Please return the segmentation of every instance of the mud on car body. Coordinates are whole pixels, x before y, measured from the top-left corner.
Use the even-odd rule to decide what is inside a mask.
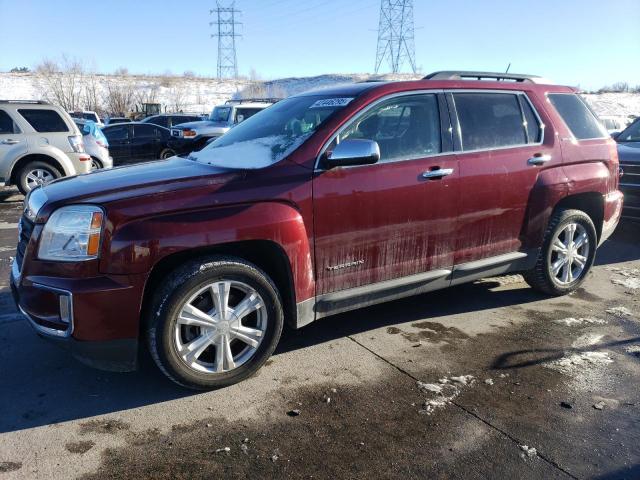
[[[101,368],[127,370],[135,368],[140,342],[145,342],[158,367],[173,381],[190,388],[211,388],[232,384],[253,375],[273,352],[285,323],[296,329],[332,314],[508,272],[522,272],[530,286],[553,296],[572,292],[585,280],[599,245],[615,230],[622,208],[616,147],[573,88],[545,84],[531,76],[493,75],[494,81],[466,80],[464,72],[440,72],[420,81],[356,84],[291,97],[251,117],[197,154],[57,181],[36,190],[26,199],[17,256],[13,265],[11,283],[16,301],[38,333],[68,345],[79,359]]]

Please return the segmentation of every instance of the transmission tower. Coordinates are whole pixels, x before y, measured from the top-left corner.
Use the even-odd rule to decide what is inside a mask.
[[[211,35],[212,38],[217,37],[218,41],[217,74],[217,78],[238,78],[238,73],[236,47],[236,43],[235,38],[241,36],[236,31],[236,26],[241,24],[235,20],[241,12],[235,8],[235,0],[229,1],[217,0],[215,9],[210,9],[210,15],[216,15],[216,20],[209,23],[209,25],[214,27],[214,31]]]
[[[393,74],[400,72],[406,61],[414,74],[416,72],[414,34],[413,0],[381,0],[375,69],[377,74],[386,58]]]

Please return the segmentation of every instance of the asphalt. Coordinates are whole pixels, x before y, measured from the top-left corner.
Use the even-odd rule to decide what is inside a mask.
[[[499,277],[324,319],[299,331],[286,331],[276,354],[256,376],[238,385],[204,394],[185,391],[167,381],[144,355],[138,372],[126,374],[102,373],[75,362],[68,353],[38,337],[15,310],[8,289],[10,259],[14,254],[21,205],[18,194],[0,191],[0,463],[0,478],[269,478],[555,478],[640,479],[640,301],[640,236],[640,225],[623,221],[615,235],[598,250],[597,265],[582,289],[569,297],[549,298],[533,292],[517,275]]]

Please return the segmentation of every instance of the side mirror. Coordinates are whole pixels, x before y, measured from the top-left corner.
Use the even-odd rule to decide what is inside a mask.
[[[622,132],[618,131],[611,133],[611,138],[617,141],[618,138]]]
[[[325,156],[324,164],[328,168],[332,168],[340,166],[369,165],[377,163],[380,159],[380,150],[379,145],[375,141],[364,139],[347,139],[336,145],[334,149]]]

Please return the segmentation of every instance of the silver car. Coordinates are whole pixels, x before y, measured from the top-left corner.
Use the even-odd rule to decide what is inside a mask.
[[[108,143],[106,143],[106,138],[102,139],[97,137],[89,131],[91,128],[86,128],[90,121],[74,118],[74,121],[83,135],[83,140],[86,153],[91,156],[91,163],[92,169],[113,168],[113,159],[109,154]],[[96,128],[100,128],[98,124],[96,124]]]

